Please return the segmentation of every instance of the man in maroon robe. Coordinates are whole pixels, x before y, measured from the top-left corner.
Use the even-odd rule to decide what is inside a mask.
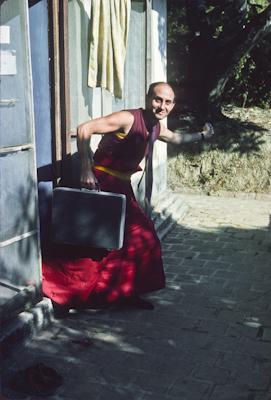
[[[180,134],[169,130],[160,121],[166,118],[172,110],[175,104],[175,95],[171,86],[163,82],[156,82],[150,86],[147,97],[146,109],[135,109],[116,112],[104,117],[93,119],[78,126],[77,133],[78,150],[81,163],[81,186],[90,189],[96,189],[98,184],[101,190],[106,191],[125,194],[127,207],[123,249],[101,252],[100,258],[88,253],[86,257],[69,256],[57,257],[51,256],[43,259],[43,291],[45,295],[51,298],[55,307],[60,306],[66,310],[73,307],[118,304],[124,302],[134,306],[146,309],[152,309],[153,305],[139,295],[164,288],[165,282],[161,253],[160,242],[156,234],[153,223],[145,214],[137,203],[132,188],[130,179],[132,174],[140,170],[139,164],[145,156],[151,161],[153,143],[156,139],[169,143],[180,144],[212,138],[214,132],[210,123],[206,123],[201,132]],[[90,139],[93,134],[104,134],[92,159],[90,155]]]

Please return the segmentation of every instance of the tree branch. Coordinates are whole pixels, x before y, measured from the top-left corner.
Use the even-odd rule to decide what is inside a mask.
[[[271,32],[271,4],[262,13],[255,15],[250,22],[244,29],[242,33],[232,39],[232,41],[226,46],[229,50],[221,53],[219,57],[219,62],[217,63],[219,70],[216,71],[215,75],[209,95],[209,99],[212,103],[221,95],[228,80],[234,70],[234,68],[244,56],[248,54],[267,34]],[[221,70],[223,67],[223,73]]]

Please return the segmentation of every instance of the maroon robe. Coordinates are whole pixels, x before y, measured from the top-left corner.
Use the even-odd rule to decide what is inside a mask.
[[[80,256],[77,251],[71,247],[65,252],[65,245],[60,251],[52,252],[43,257],[42,269],[43,273],[43,281],[42,285],[44,294],[59,304],[77,307],[79,306],[97,304],[98,301],[111,303],[122,298],[149,292],[163,288],[165,284],[165,279],[162,262],[160,242],[156,234],[153,223],[144,213],[135,199],[130,180],[123,179],[113,176],[106,172],[98,170],[95,166],[107,167],[115,171],[131,174],[139,169],[139,164],[147,151],[147,143],[148,133],[144,118],[144,111],[140,109],[129,110],[134,116],[134,123],[128,134],[122,138],[115,133],[105,135],[102,139],[94,156],[94,172],[99,182],[101,190],[106,191],[125,194],[127,203],[124,242],[122,249],[110,251],[96,250]],[[156,139],[159,134],[159,122],[156,127]]]

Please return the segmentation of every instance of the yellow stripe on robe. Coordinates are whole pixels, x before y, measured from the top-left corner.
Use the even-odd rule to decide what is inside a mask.
[[[119,132],[114,135],[120,139],[124,139],[128,134],[129,133],[123,133]]]
[[[107,173],[112,176],[116,177],[123,180],[127,180],[129,181],[131,177],[132,173],[127,173],[111,169],[107,167],[98,165],[94,165],[94,169],[102,171]]]

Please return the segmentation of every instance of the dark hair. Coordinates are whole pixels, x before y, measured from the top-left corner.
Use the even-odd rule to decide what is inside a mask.
[[[150,84],[147,94],[147,96],[151,98],[154,94],[154,90],[156,86],[161,85],[166,85],[171,88],[174,94],[174,98],[175,100],[175,95],[173,87],[169,84],[166,82],[161,81],[157,82],[153,82],[152,84]]]

